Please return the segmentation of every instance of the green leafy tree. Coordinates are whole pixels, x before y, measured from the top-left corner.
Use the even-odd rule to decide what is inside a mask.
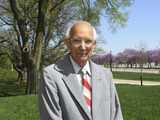
[[[132,4],[132,0],[94,0],[96,1],[88,0],[73,0],[75,1],[67,0],[9,0],[1,0],[0,5],[0,27],[7,27],[12,33],[16,42],[17,47],[20,52],[20,56],[21,64],[25,67],[27,74],[27,94],[36,93],[38,88],[38,84],[39,72],[41,64],[49,64],[45,61],[51,61],[50,58],[55,56],[55,61],[61,58],[66,52],[63,41],[63,37],[66,29],[70,22],[76,20],[85,20],[91,22],[94,26],[98,26],[100,22],[100,18],[102,15],[106,17],[106,22],[110,23],[111,27],[114,29],[120,26],[124,26],[128,18],[127,13],[120,10],[128,7]]]
[[[7,55],[3,55],[1,56],[0,57],[0,67],[4,69],[11,69],[11,67],[12,65],[10,60]]]

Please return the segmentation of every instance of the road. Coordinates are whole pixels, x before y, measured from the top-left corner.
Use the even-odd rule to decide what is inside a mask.
[[[113,71],[117,71],[128,72],[139,72],[140,74],[141,70],[142,69],[129,68],[112,68]],[[142,72],[145,73],[154,73],[159,74],[160,73],[160,69],[143,69]]]
[[[141,85],[141,82],[137,80],[126,80],[118,79],[114,79],[114,83],[117,84],[128,84],[137,85]],[[147,81],[143,81],[143,85],[147,85],[151,86],[160,85],[160,82]]]

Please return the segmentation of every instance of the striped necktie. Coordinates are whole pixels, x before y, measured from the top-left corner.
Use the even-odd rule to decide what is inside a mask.
[[[83,69],[82,72],[82,81],[83,91],[83,95],[87,104],[88,108],[91,114],[91,106],[92,108],[91,97],[92,89],[87,79],[87,71]]]

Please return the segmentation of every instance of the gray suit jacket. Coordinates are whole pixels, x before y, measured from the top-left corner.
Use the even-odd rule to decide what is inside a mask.
[[[91,69],[92,77],[91,76],[92,84],[92,114],[90,114],[86,103],[82,94],[82,92],[78,83],[76,75],[74,72],[73,67],[70,61],[69,56],[68,54],[64,59],[55,64],[53,64],[49,66],[44,69],[42,74],[39,92],[39,102],[40,114],[41,120],[123,120],[119,101],[115,87],[112,80],[112,73],[108,70],[100,66],[95,64],[91,61],[89,61]]]

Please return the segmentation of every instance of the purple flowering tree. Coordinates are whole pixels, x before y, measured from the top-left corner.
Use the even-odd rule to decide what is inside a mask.
[[[160,51],[159,49],[153,50],[144,51],[144,50],[127,49],[126,49],[122,52],[117,53],[119,54],[113,55],[110,53],[104,54],[106,55],[96,56],[94,59],[94,61],[98,64],[99,64],[109,67],[113,66],[117,67],[121,67],[125,65],[127,66],[125,67],[137,67],[139,64],[139,68],[142,64],[144,65],[145,64],[150,68],[152,67],[151,64],[154,63],[154,67],[160,65]]]
[[[104,56],[97,55],[93,60],[95,63],[103,65],[101,64],[104,64]]]
[[[153,50],[152,52],[152,56],[151,56],[153,61],[155,64],[155,66],[158,66],[160,63],[160,50]]]
[[[121,66],[125,64],[126,62],[126,58],[123,53],[119,52],[121,53],[118,53],[118,54],[114,56],[114,61],[117,67],[118,66],[120,65]]]
[[[147,51],[146,52],[147,60],[148,68],[149,68],[153,67],[151,65],[151,63],[155,62],[153,60],[152,54],[153,56],[154,50],[149,50]]]
[[[137,50],[133,49],[125,49],[123,52],[124,57],[126,58],[126,63],[128,68],[130,66],[132,69],[133,65],[137,66],[137,57],[138,53]]]

